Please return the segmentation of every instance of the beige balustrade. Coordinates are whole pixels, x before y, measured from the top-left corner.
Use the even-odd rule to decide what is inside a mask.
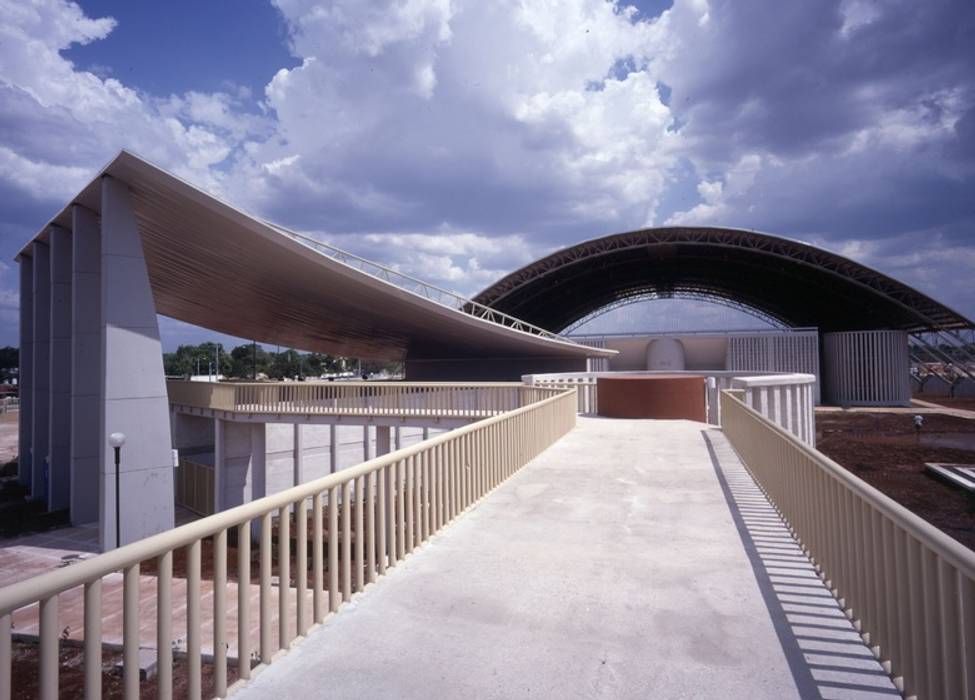
[[[218,698],[228,693],[227,619],[236,616],[239,684],[254,672],[250,661],[255,653],[260,665],[269,664],[294,643],[293,629],[300,639],[351,598],[572,428],[576,420],[576,392],[514,391],[496,395],[497,400],[528,403],[340,472],[219,513],[64,568],[0,589],[0,700],[11,698],[11,627],[16,612],[28,606],[40,605],[40,697],[46,700],[59,697],[59,647],[58,602],[61,593],[84,586],[84,669],[86,698],[100,698],[102,693],[102,619],[114,612],[102,596],[102,578],[123,571],[123,682],[126,699],[139,697],[139,616],[155,614],[158,654],[157,697],[173,697],[173,553],[183,550],[186,559],[187,685],[191,700],[202,697],[201,543],[212,537],[214,595],[212,623],[214,692]],[[249,604],[252,534],[257,536],[259,591],[257,648],[252,648],[249,632],[254,620]],[[238,590],[236,610],[226,602],[228,532],[236,538],[238,550]],[[157,594],[155,611],[140,605],[140,564],[155,561]],[[226,389],[219,385],[198,389],[183,386],[175,391],[224,401]],[[273,623],[272,575],[278,572],[279,621]],[[292,572],[298,601],[294,609],[289,605]],[[312,548],[310,577],[308,567],[309,534]],[[277,525],[277,544],[272,543],[275,520]],[[305,598],[310,583],[311,609]]]
[[[975,553],[869,485],[746,404],[733,391],[722,393],[722,428],[753,477],[782,516],[864,638],[906,696],[927,699],[975,697]]]
[[[170,402],[188,407],[259,414],[387,415],[455,417],[481,417],[493,415],[527,405],[558,392],[559,387],[535,387],[513,383],[326,382],[209,383],[201,382],[169,381],[168,388]]]

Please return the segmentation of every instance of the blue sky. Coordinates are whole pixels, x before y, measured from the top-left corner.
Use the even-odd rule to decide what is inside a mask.
[[[555,248],[611,232],[675,223],[740,226],[797,238],[839,252],[908,282],[972,317],[975,311],[975,5],[965,0],[821,0],[682,0],[628,4],[589,0],[535,2],[454,0],[134,2],[42,0],[0,0],[0,329],[0,343],[15,343],[17,298],[14,254],[119,148],[128,148],[237,205],[463,293],[473,294],[500,276]],[[166,320],[161,325],[167,346],[204,337],[196,330]],[[648,316],[676,313],[672,304],[641,309]]]

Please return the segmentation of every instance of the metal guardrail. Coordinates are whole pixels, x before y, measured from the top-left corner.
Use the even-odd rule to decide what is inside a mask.
[[[889,671],[903,695],[924,699],[971,698],[975,692],[975,553],[802,442],[727,391],[722,393],[722,428],[749,471],[795,535],[840,604]]]
[[[174,474],[174,488],[176,504],[182,506],[199,515],[205,516],[212,515],[214,511],[215,468],[212,464],[205,464],[187,457],[181,456]]]
[[[357,466],[202,519],[72,565],[0,589],[0,700],[11,698],[12,622],[17,609],[39,605],[40,698],[47,700],[59,697],[59,593],[84,586],[84,650],[85,698],[102,697],[102,577],[123,571],[123,686],[126,699],[139,697],[140,562],[154,559],[158,573],[156,593],[157,697],[173,697],[173,561],[176,550],[186,551],[186,651],[189,699],[201,698],[201,541],[213,537],[213,676],[216,697],[222,697],[252,676],[251,608],[249,595],[237,595],[236,612],[227,606],[227,533],[237,533],[238,591],[250,585],[252,523],[258,526],[259,586],[257,658],[261,667],[270,663],[376,579],[576,425],[575,393],[567,390],[531,404],[470,424]],[[236,615],[239,681],[228,689],[227,618]],[[296,596],[278,595],[279,613],[276,625],[272,620],[272,569],[285,586],[294,573]],[[272,541],[272,520],[277,515],[277,543]]]
[[[548,387],[534,387],[515,382],[424,383],[418,382],[309,382],[219,383],[179,381],[168,381],[167,386],[170,403],[196,408],[253,414],[346,415],[482,418],[521,407],[550,396],[555,389]]]
[[[265,224],[285,235],[330,258],[404,290],[449,308],[460,311],[468,315],[537,336],[577,345],[575,341],[567,337],[534,325],[453,292],[441,288],[409,275],[304,235],[265,220]]]

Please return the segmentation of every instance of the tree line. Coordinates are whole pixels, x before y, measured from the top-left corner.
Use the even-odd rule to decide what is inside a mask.
[[[300,353],[292,349],[277,352],[268,350],[258,344],[239,345],[227,352],[221,343],[205,342],[198,345],[180,345],[176,351],[163,354],[164,370],[166,375],[172,377],[187,377],[193,375],[205,375],[215,372],[229,379],[244,379],[267,378],[279,380],[286,378],[316,378],[326,374],[337,374],[351,372],[367,376],[384,372],[396,374],[402,371],[401,363],[392,362],[359,360],[320,353]]]

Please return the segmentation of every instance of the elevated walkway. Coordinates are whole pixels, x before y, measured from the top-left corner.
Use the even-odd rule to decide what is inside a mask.
[[[257,677],[234,697],[426,698],[441,697],[880,698],[898,697],[896,690],[831,597],[719,431],[698,423],[614,420],[580,417],[576,428],[375,584],[353,599],[351,605]]]

